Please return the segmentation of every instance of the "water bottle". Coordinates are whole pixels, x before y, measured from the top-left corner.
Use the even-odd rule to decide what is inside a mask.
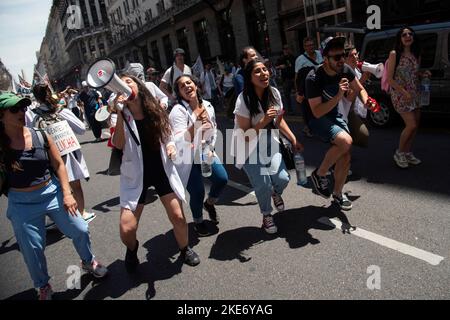
[[[296,171],[297,179],[297,185],[305,186],[308,182],[306,172],[306,168],[304,158],[301,152],[296,152],[294,155],[294,159]]]
[[[211,160],[209,156],[210,150],[211,150],[209,144],[204,140],[202,140],[201,162],[201,171],[203,176],[206,177],[210,177],[212,174]]]
[[[428,77],[424,77],[421,82],[421,106],[429,106],[430,104],[431,83],[430,79]]]

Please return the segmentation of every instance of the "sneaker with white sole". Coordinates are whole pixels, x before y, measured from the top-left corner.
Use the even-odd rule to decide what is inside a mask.
[[[405,169],[409,167],[407,158],[406,157],[405,153],[401,152],[400,152],[397,150],[394,155],[394,161],[396,162],[397,166],[403,169]]]
[[[421,164],[422,162],[422,161],[414,156],[413,153],[405,153],[405,157],[408,163],[408,164],[417,165]]]
[[[48,300],[52,300],[53,291],[51,286],[52,285],[48,284],[47,285],[39,289],[39,300],[41,301]]]
[[[352,203],[345,194],[338,195],[334,194],[333,195],[333,202],[337,204],[342,210],[347,211],[351,210],[352,208]]]
[[[267,233],[269,234],[273,234],[277,233],[277,228],[274,222],[272,215],[268,214],[270,215],[267,215],[263,216],[263,222],[262,226]]]
[[[92,261],[94,262],[88,263],[82,261],[82,269],[87,272],[91,273],[94,277],[98,278],[102,278],[106,276],[108,272],[108,269],[101,264],[96,260]]]
[[[318,175],[317,173],[317,169],[316,168],[311,175],[312,181],[316,192],[322,197],[326,199],[330,199],[331,193],[329,189],[329,181],[327,177],[323,177]]]
[[[284,200],[283,202],[282,196],[274,192],[272,195],[272,199],[276,208],[278,212],[284,211],[285,209]]]

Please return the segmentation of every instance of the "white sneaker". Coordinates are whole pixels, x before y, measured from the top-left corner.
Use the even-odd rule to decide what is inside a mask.
[[[399,152],[398,149],[394,155],[394,161],[396,162],[397,166],[403,169],[404,169],[409,167],[407,158],[406,157],[405,153]]]
[[[418,165],[422,163],[422,161],[414,156],[413,153],[409,152],[411,153],[406,153],[405,156],[408,163],[408,164],[417,165]]]

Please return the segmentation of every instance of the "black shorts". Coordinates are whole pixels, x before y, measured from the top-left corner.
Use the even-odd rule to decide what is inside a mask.
[[[149,151],[144,154],[144,174],[143,189],[140,197],[138,203],[140,204],[144,204],[146,199],[147,189],[153,186],[159,197],[162,197],[169,194],[174,192],[171,186],[164,169],[161,158],[160,151],[156,150],[157,151]]]

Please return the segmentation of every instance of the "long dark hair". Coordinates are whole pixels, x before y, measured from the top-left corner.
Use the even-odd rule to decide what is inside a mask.
[[[264,64],[261,60],[257,59],[249,61],[244,70],[244,82],[243,97],[247,107],[249,109],[251,118],[255,116],[260,113],[259,107],[259,103],[260,103],[264,113],[266,112],[270,105],[279,103],[275,97],[272,87],[269,85],[264,91],[262,101],[260,101],[256,93],[254,86],[252,82],[252,74],[253,70],[258,63]]]
[[[38,102],[45,104],[50,107],[52,112],[56,112],[58,107],[58,101],[52,97],[52,92],[47,84],[36,84],[32,89],[34,97],[36,98]]]
[[[138,90],[138,96],[141,100],[141,105],[144,115],[145,122],[144,128],[148,137],[152,137],[151,143],[151,147],[156,150],[160,145],[161,142],[166,143],[171,134],[171,129],[169,119],[166,111],[162,109],[157,101],[150,92],[142,81],[138,78],[129,74],[125,73],[120,75],[120,78],[127,77],[132,79],[137,84]]]
[[[398,65],[401,57],[404,52],[405,49],[402,40],[402,35],[404,30],[408,30],[412,32],[413,36],[413,43],[411,47],[411,52],[418,61],[419,61],[422,51],[420,40],[416,33],[415,32],[412,28],[408,26],[403,26],[405,27],[400,28],[396,36],[395,44],[395,48],[394,49],[396,53],[396,67],[395,65],[396,69]]]
[[[0,111],[0,171],[4,172],[9,171],[14,171],[21,170],[20,164],[14,160],[14,154],[11,147],[10,148],[11,141],[10,137],[6,134],[4,124],[1,120],[5,111]]]
[[[178,81],[183,77],[187,77],[196,85],[197,89],[196,93],[197,95],[198,102],[201,106],[203,102],[203,101],[200,89],[200,84],[199,80],[195,77],[191,75],[187,74],[183,74],[176,79],[174,83],[174,89],[177,99],[177,100],[180,104],[184,104],[181,102],[184,100],[181,95],[180,90],[178,85]]]
[[[250,50],[254,50],[256,53],[258,59],[262,60],[262,56],[260,54],[254,47],[250,46],[247,46],[242,49],[242,50],[239,57],[239,64],[242,70],[243,69],[245,68],[244,58],[248,59],[248,53]]]

